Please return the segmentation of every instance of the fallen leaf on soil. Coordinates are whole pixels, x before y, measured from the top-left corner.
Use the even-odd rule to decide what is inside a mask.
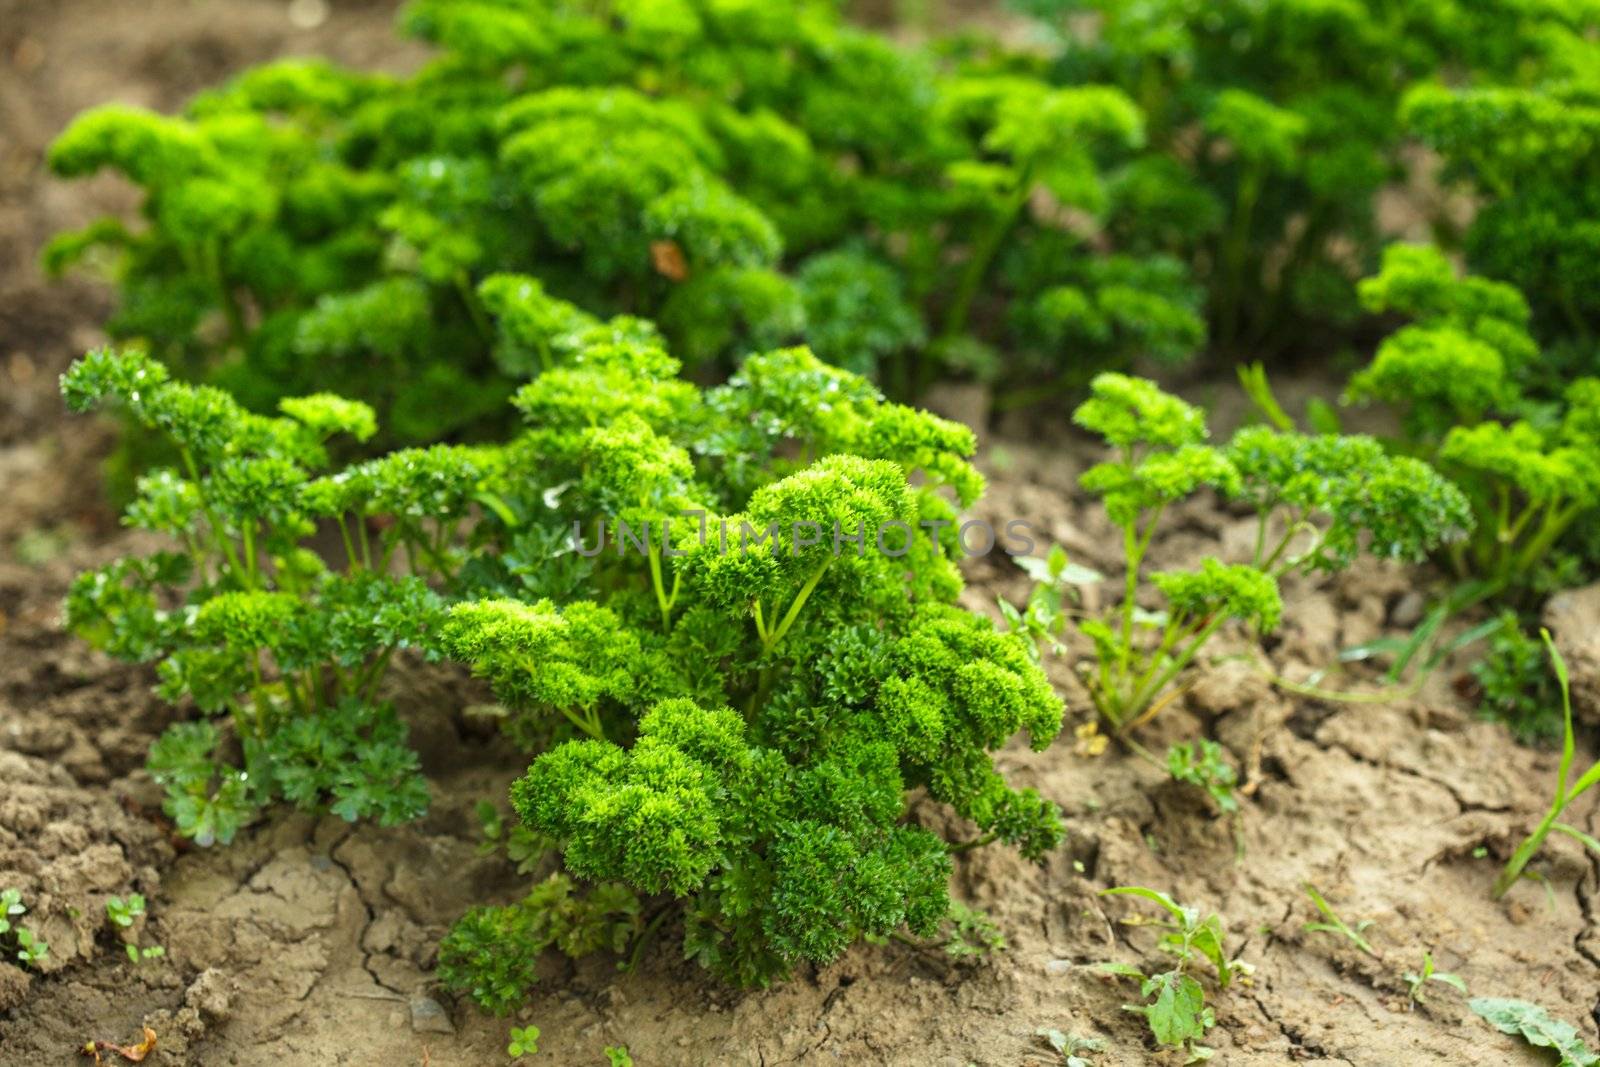
[[[136,1063],[143,1062],[155,1048],[157,1043],[157,1036],[154,1030],[148,1027],[143,1027],[143,1041],[135,1045],[123,1046],[107,1041],[90,1040],[80,1050],[81,1056],[92,1057],[96,1065],[103,1064],[101,1052],[114,1053],[120,1056],[127,1062]]]
[[[688,268],[684,254],[679,245],[672,241],[659,240],[651,242],[650,249],[653,266],[657,272],[673,281],[682,282],[688,277]]]
[[[1097,722],[1092,720],[1075,728],[1074,732],[1076,739],[1073,752],[1080,757],[1097,757],[1104,753],[1109,743],[1109,736],[1099,734]]]

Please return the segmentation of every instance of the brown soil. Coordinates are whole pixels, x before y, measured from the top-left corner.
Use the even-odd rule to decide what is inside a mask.
[[[0,1066],[70,1063],[86,1039],[132,1042],[146,1023],[160,1036],[156,1064],[491,1064],[503,1062],[507,1025],[445,995],[431,979],[438,935],[471,903],[511,899],[525,882],[499,860],[478,855],[472,804],[502,794],[520,760],[461,714],[479,694],[445,669],[409,666],[396,686],[434,784],[434,811],[421,823],[394,831],[284,814],[252,828],[230,849],[192,850],[169,835],[141,761],[167,717],[146,670],[116,664],[60,632],[59,601],[73,573],[130,547],[100,500],[97,470],[110,438],[88,421],[67,422],[54,395],[55,376],[96,334],[108,298],[88,283],[45,284],[32,264],[48,233],[130,201],[111,179],[65,187],[42,176],[40,149],[76,110],[110,98],[167,108],[231,71],[278,54],[318,51],[352,62],[404,66],[416,56],[392,42],[389,5],[340,2],[318,29],[294,29],[280,0],[0,1],[0,784],[0,885],[21,888],[52,954],[36,974],[0,963]],[[727,991],[678,958],[667,930],[632,975],[605,961],[550,966],[542,994],[519,1017],[543,1028],[543,1063],[601,1064],[603,1045],[627,1044],[640,1065],[795,1063],[1005,1065],[1052,1062],[1038,1027],[1109,1039],[1098,1065],[1173,1063],[1146,1050],[1139,1021],[1119,1008],[1132,994],[1095,974],[1096,962],[1153,960],[1151,933],[1118,921],[1140,910],[1095,894],[1113,884],[1147,884],[1220,914],[1254,978],[1216,997],[1218,1063],[1248,1065],[1322,1061],[1365,1067],[1547,1063],[1476,1021],[1456,993],[1439,985],[1423,1008],[1410,1006],[1400,972],[1419,968],[1424,950],[1477,993],[1538,1001],[1590,1034],[1600,971],[1599,881],[1593,860],[1564,838],[1549,847],[1546,888],[1527,882],[1497,905],[1487,895],[1497,864],[1536,815],[1553,780],[1554,754],[1515,746],[1501,728],[1475,721],[1446,667],[1413,700],[1333,705],[1282,695],[1252,665],[1259,653],[1240,643],[1224,648],[1144,737],[1151,748],[1200,733],[1220,739],[1247,773],[1251,795],[1238,819],[1217,818],[1203,799],[1131,756],[1077,757],[1069,737],[1045,753],[1007,752],[1003,769],[1062,804],[1071,843],[1040,867],[995,848],[963,856],[955,879],[959,896],[992,914],[1007,938],[1007,951],[963,966],[905,946],[864,947],[767,993]],[[1402,629],[1417,606],[1418,573],[1371,565],[1342,578],[1293,587],[1284,628],[1264,653],[1278,674],[1304,679],[1348,645]],[[1107,532],[1073,487],[1087,450],[1069,443],[1046,448],[1002,436],[986,452],[994,482],[983,515],[1028,518],[1086,563],[1110,569]],[[1156,551],[1160,563],[1238,547],[1250,532],[1243,522],[1209,505],[1183,510]],[[132,932],[168,955],[133,966],[102,921],[106,897],[132,891],[150,898],[149,917]],[[1378,960],[1301,925],[1315,916],[1301,884],[1314,882],[1347,920],[1371,919]],[[973,561],[969,605],[989,612],[997,594],[1021,600],[1027,583],[1009,564]],[[1077,723],[1086,704],[1064,659],[1050,664]],[[1600,833],[1589,803],[1569,819]],[[935,825],[948,817],[929,805],[916,815]]]

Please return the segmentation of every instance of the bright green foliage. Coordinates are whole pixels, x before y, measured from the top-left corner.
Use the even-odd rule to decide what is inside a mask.
[[[510,1039],[507,1048],[507,1055],[514,1059],[519,1059],[524,1056],[532,1055],[538,1053],[538,1042],[540,1035],[540,1028],[532,1025],[525,1027],[512,1027],[509,1035]]]
[[[1183,1050],[1188,1064],[1210,1059],[1213,1051],[1200,1043],[1207,1031],[1216,1024],[1213,1011],[1205,1002],[1205,988],[1191,972],[1204,960],[1213,966],[1218,987],[1226,991],[1236,974],[1249,974],[1253,967],[1227,955],[1225,945],[1226,933],[1217,914],[1203,917],[1199,910],[1181,905],[1165,894],[1143,887],[1121,887],[1105,890],[1103,894],[1132,895],[1159,904],[1171,918],[1152,923],[1164,930],[1158,943],[1161,950],[1174,956],[1174,967],[1170,971],[1149,975],[1124,965],[1108,965],[1109,972],[1138,979],[1144,1004],[1125,1006],[1127,1010],[1144,1016],[1155,1040],[1162,1045]]]
[[[1506,611],[1501,614],[1499,627],[1489,638],[1482,658],[1472,666],[1472,672],[1480,690],[1479,711],[1483,716],[1503,723],[1523,742],[1549,741],[1561,735],[1558,688],[1541,641],[1525,632],[1516,612]]]
[[[1223,449],[1208,444],[1204,413],[1143,379],[1108,373],[1093,380],[1090,397],[1073,414],[1076,424],[1104,438],[1114,457],[1083,473],[1081,487],[1103,498],[1108,516],[1122,531],[1126,568],[1121,602],[1078,626],[1095,644],[1097,663],[1085,676],[1099,711],[1117,730],[1126,730],[1160,708],[1171,684],[1224,622],[1237,619],[1264,633],[1276,628],[1282,612],[1277,580],[1291,571],[1338,571],[1350,566],[1363,551],[1385,558],[1416,560],[1438,545],[1460,535],[1470,520],[1462,494],[1417,459],[1389,457],[1375,440],[1361,436],[1310,435],[1247,426]],[[1154,573],[1148,577],[1166,604],[1159,612],[1139,604],[1144,585],[1143,563],[1166,508],[1206,488],[1249,506],[1258,516],[1256,544],[1248,562],[1230,564],[1207,558],[1194,571]]]
[[[458,533],[497,469],[495,456],[486,450],[445,446],[406,451],[330,473],[328,440],[337,433],[369,438],[376,428],[370,407],[324,394],[283,400],[281,418],[250,414],[216,388],[169,382],[165,368],[142,355],[101,350],[86,356],[63,377],[62,390],[74,411],[111,405],[170,441],[183,466],[144,475],[124,521],[170,538],[173,549],[121,560],[77,577],[67,599],[67,618],[72,630],[119,658],[158,664],[159,693],[173,703],[190,703],[208,718],[175,724],[151,748],[149,771],[167,790],[166,810],[184,834],[205,844],[229,841],[258,808],[275,799],[388,825],[413,818],[427,808],[427,791],[392,707],[377,701],[385,671],[397,649],[426,647],[445,607],[428,582],[442,582],[458,568]],[[340,536],[345,559],[335,567],[305,546],[320,522]],[[240,767],[223,757],[232,749],[243,755]]]
[[[900,931],[933,937],[949,913],[950,846],[933,833],[903,823],[906,791],[920,787],[993,837],[1037,858],[1061,840],[1057,809],[1034,792],[1009,789],[988,756],[1022,730],[1041,748],[1059,731],[1062,709],[1023,641],[958,608],[956,509],[981,493],[968,429],[887,401],[867,382],[795,348],[751,356],[729,385],[701,391],[672,376],[678,366],[649,338],[591,344],[520,390],[516,401],[530,427],[509,449],[500,507],[487,516],[479,536],[502,547],[468,570],[482,596],[451,608],[440,643],[494,686],[512,736],[535,746],[572,737],[536,758],[512,797],[529,829],[556,842],[572,877],[682,898],[688,954],[732,982],[764,985],[802,961],[828,962],[857,940]],[[503,1004],[530,975],[490,955],[481,981],[472,955],[457,957],[455,986],[488,987]],[[492,944],[491,932],[467,932],[473,943]]]
[[[609,1067],[634,1067],[634,1061],[626,1046],[607,1046],[603,1051],[608,1061]]]
[[[1537,357],[1537,348],[1526,332],[1530,314],[1520,293],[1510,286],[1470,276],[1460,279],[1444,254],[1434,247],[1399,244],[1386,249],[1381,273],[1360,283],[1362,304],[1371,312],[1398,313],[1414,321],[1381,343],[1371,365],[1352,378],[1347,394],[1351,400],[1383,402],[1401,408],[1408,434],[1419,440],[1436,440],[1458,423],[1473,423],[1516,404],[1516,375]]]
[[[1226,760],[1222,747],[1215,741],[1202,739],[1195,743],[1182,742],[1171,745],[1167,753],[1167,767],[1172,779],[1204,789],[1224,814],[1238,811],[1238,802],[1233,793],[1238,783],[1236,770]]]
[[[1519,845],[1495,882],[1492,893],[1496,900],[1501,898],[1523,877],[1527,866],[1537,855],[1551,832],[1558,832],[1575,840],[1588,849],[1600,854],[1600,841],[1581,830],[1559,820],[1568,806],[1600,782],[1600,759],[1574,779],[1572,775],[1577,748],[1573,725],[1569,681],[1566,664],[1547,631],[1541,631],[1560,690],[1563,722],[1562,750],[1554,794],[1549,808],[1537,826]]]
[[[1592,89],[1594,12],[1589,5],[1508,0],[1447,0],[1424,4],[1401,0],[1216,0],[1199,12],[1191,0],[1013,0],[1014,5],[1045,21],[1059,46],[1051,77],[1064,85],[1098,80],[1124,88],[1144,114],[1150,150],[1109,174],[1109,232],[1124,252],[1167,252],[1191,262],[1206,291],[1215,344],[1225,351],[1270,355],[1301,345],[1310,336],[1346,331],[1358,314],[1354,280],[1376,260],[1380,244],[1379,193],[1412,177],[1420,159],[1414,139],[1432,144],[1494,201],[1473,225],[1468,246],[1486,273],[1522,284],[1554,308],[1570,297],[1592,325],[1595,202]],[[1536,89],[1406,87],[1432,78],[1542,84]]]
[[[121,930],[126,931],[145,914],[146,902],[141,894],[131,894],[126,900],[115,896],[109,897],[105,905],[107,918],[113,925]],[[142,961],[164,957],[165,947],[158,945],[140,947],[137,943],[137,934],[130,933],[125,935],[124,951],[129,961],[136,964]]]
[[[145,911],[145,900],[141,894],[132,894],[125,900],[115,896],[108,898],[106,905],[107,918],[115,925],[122,928],[130,927]]]
[[[1589,1049],[1577,1028],[1569,1023],[1552,1017],[1544,1008],[1528,1002],[1506,998],[1478,997],[1469,1001],[1470,1009],[1499,1031],[1521,1038],[1533,1047],[1552,1050],[1560,1056],[1559,1067],[1596,1067],[1600,1062],[1600,1056]]]
[[[1411,132],[1446,159],[1446,173],[1482,200],[1465,235],[1465,249],[1473,269],[1518,287],[1533,305],[1538,336],[1557,349],[1576,349],[1567,355],[1585,371],[1595,371],[1593,340],[1600,315],[1595,264],[1600,245],[1595,179],[1600,173],[1600,105],[1596,102],[1594,73],[1598,51],[1591,33],[1561,61],[1539,70],[1531,84],[1452,86],[1427,84],[1416,87],[1404,99],[1401,116]],[[1594,25],[1595,14],[1574,4],[1571,17],[1579,32]]]
[[[189,377],[208,376],[254,410],[269,410],[279,397],[327,389],[374,405],[392,442],[423,443],[497,421],[512,381],[547,365],[558,341],[515,358],[489,325],[499,293],[481,285],[504,273],[537,277],[542,290],[598,315],[641,314],[658,322],[686,362],[732,365],[747,353],[809,338],[825,360],[914,389],[944,369],[998,376],[1000,347],[1022,353],[1016,376],[1081,383],[1088,370],[1145,354],[1181,360],[1204,340],[1196,289],[1171,257],[1105,253],[1106,169],[1142,143],[1142,116],[1122,91],[1094,85],[1056,88],[1020,71],[943,70],[934,52],[906,49],[845,24],[830,2],[774,0],[761,9],[713,0],[633,5],[616,14],[573,0],[412,0],[401,16],[402,29],[439,49],[417,74],[402,78],[344,70],[319,60],[285,60],[250,70],[171,117],[116,104],[82,114],[51,147],[50,167],[67,178],[113,169],[142,189],[142,226],[109,217],[55,239],[44,258],[54,272],[95,255],[112,267],[124,298],[110,328]]]
[[[21,924],[20,917],[26,914],[28,909],[22,902],[21,892],[13,887],[0,890],[0,950],[5,952],[25,966],[34,966],[48,955],[48,945],[37,937],[31,929]]]
[[[1526,392],[1540,361],[1539,349],[1530,334],[1528,305],[1512,286],[1475,277],[1458,278],[1445,256],[1435,248],[1397,245],[1386,250],[1382,273],[1361,283],[1362,298],[1372,310],[1405,314],[1415,320],[1383,341],[1370,365],[1350,379],[1347,400],[1385,402],[1402,415],[1403,449],[1433,462],[1466,492],[1475,518],[1473,538],[1452,546],[1444,558],[1459,577],[1482,581],[1490,591],[1536,589],[1550,584],[1564,565],[1558,548],[1572,527],[1600,506],[1600,480],[1592,458],[1600,438],[1600,380],[1579,377],[1568,384],[1560,405],[1534,404]]]
[[[525,898],[511,905],[474,908],[458,921],[440,945],[439,974],[445,985],[469,995],[484,1010],[502,1016],[521,1004],[536,980],[536,966],[542,953],[551,947],[574,959],[601,951],[620,952],[641,929],[639,897],[623,885],[602,884],[580,891],[566,874],[554,874],[536,885]]]

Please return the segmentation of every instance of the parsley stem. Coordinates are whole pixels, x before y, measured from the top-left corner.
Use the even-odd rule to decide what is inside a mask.
[[[793,625],[805,603],[832,562],[831,557],[823,562],[800,589],[785,616],[764,643],[764,652],[770,653],[782,639]]]

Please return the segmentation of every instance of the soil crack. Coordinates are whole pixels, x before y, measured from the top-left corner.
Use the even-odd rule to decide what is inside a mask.
[[[377,919],[375,908],[367,899],[350,865],[337,856],[337,850],[353,837],[353,831],[348,831],[327,847],[326,854],[330,863],[341,871],[349,882],[366,914],[366,919],[357,934],[357,949],[361,957],[361,966],[377,987],[403,997],[408,996],[407,992],[388,985],[371,963],[373,954],[365,948],[366,935]]]

